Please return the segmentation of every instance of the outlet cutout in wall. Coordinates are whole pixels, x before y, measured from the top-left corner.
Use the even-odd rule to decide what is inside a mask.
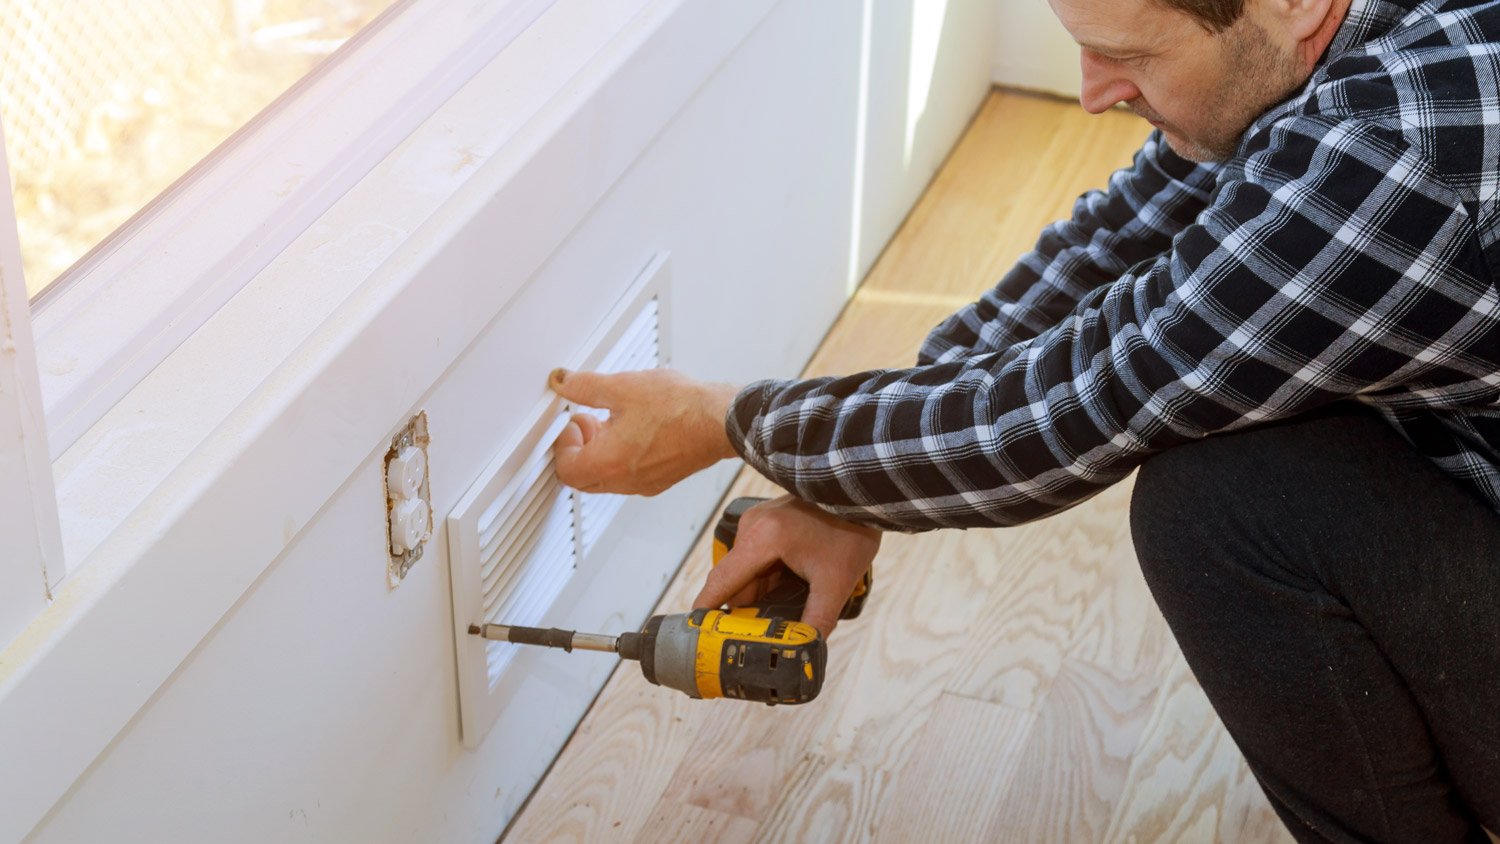
[[[392,439],[384,460],[387,514],[388,583],[392,588],[399,585],[411,568],[422,556],[433,527],[428,460],[429,437],[426,412],[422,411],[415,415]]]

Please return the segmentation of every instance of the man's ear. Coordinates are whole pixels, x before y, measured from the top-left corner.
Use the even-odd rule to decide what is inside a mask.
[[[1336,5],[1335,0],[1270,0],[1269,5],[1275,7],[1274,12],[1283,18],[1286,34],[1299,43],[1309,41],[1320,36],[1327,29]]]

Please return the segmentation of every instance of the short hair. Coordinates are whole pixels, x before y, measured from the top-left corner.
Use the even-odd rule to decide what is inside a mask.
[[[1219,33],[1233,25],[1240,17],[1244,10],[1245,0],[1157,0],[1167,6],[1183,12],[1194,18],[1210,32]]]

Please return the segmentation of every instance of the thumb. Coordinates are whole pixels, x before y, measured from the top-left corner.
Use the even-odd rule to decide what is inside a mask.
[[[591,372],[571,372],[565,369],[560,368],[552,371],[548,380],[548,386],[555,393],[566,400],[584,406],[598,408],[612,408],[614,399],[614,391],[611,386],[610,376]]]

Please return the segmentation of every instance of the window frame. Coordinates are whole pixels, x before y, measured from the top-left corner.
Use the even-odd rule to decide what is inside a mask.
[[[0,536],[5,552],[0,555],[0,652],[42,610],[65,573],[60,530],[46,430],[41,408],[40,391],[13,200],[0,202],[0,444]],[[0,131],[0,184],[10,184],[3,131]]]
[[[325,62],[249,122],[69,270],[31,304],[40,395],[49,438],[49,457],[55,460],[186,339],[224,305],[506,46],[554,4],[555,0],[398,0]]]

